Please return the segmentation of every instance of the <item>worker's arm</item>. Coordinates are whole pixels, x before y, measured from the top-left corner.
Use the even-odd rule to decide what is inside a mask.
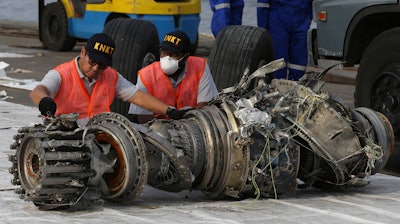
[[[137,115],[138,121],[139,124],[143,124],[148,122],[154,119],[155,117],[152,115]]]
[[[183,117],[187,111],[188,110],[178,110],[172,107],[170,107],[166,104],[151,95],[140,90],[137,90],[135,94],[128,99],[128,102],[133,103],[146,109],[158,114],[166,115],[170,118],[176,120],[183,118]]]
[[[39,105],[40,100],[45,97],[49,97],[50,96],[50,92],[48,88],[43,85],[38,85],[31,91],[30,96],[30,97],[32,101],[36,106]]]
[[[200,109],[205,106],[209,104],[206,102],[199,102],[201,103],[197,103],[194,108],[196,109]]]
[[[140,90],[138,90],[138,91],[128,99],[128,102],[135,104],[153,112],[158,114],[167,115],[166,112],[167,114],[168,105],[164,103],[158,99],[149,94],[146,93]]]
[[[38,106],[40,111],[42,115],[46,116],[50,116],[53,117],[56,112],[57,108],[57,106],[53,99],[50,96],[50,92],[48,88],[43,85],[39,85],[34,88],[30,94],[30,97],[34,104]]]

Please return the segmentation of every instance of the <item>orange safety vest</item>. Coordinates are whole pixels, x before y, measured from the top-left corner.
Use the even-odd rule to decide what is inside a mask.
[[[79,75],[76,64],[75,59],[74,60],[61,64],[54,69],[58,71],[61,77],[61,84],[59,90],[54,99],[57,105],[56,116],[60,114],[79,113],[79,119],[90,118],[102,112],[110,112],[110,106],[114,98],[116,89],[116,83],[118,79],[118,75],[116,71],[110,67],[103,71],[94,85],[93,91],[90,96],[85,86],[84,82]]]
[[[160,62],[155,62],[150,65],[145,67],[141,69],[138,73],[144,85],[148,91],[148,93],[159,99],[168,105],[173,106],[179,109],[186,106],[194,107],[197,103],[198,85],[201,78],[204,72],[206,65],[206,60],[202,58],[198,57],[194,57],[190,56],[187,60],[186,65],[186,76],[177,86],[176,92],[167,75],[165,75],[160,66]],[[166,118],[159,115],[155,115],[161,118]]]

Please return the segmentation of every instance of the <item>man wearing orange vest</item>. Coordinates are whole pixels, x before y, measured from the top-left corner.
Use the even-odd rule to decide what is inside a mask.
[[[218,92],[209,68],[205,59],[193,56],[189,56],[191,47],[190,38],[182,31],[177,30],[166,34],[160,46],[160,61],[151,64],[139,70],[138,74],[137,87],[141,90],[154,96],[169,105],[171,109],[185,110],[191,108],[199,109],[218,96]],[[144,123],[155,118],[166,118],[158,113],[153,113],[137,105],[130,104],[129,114],[139,115],[137,118],[139,123]]]
[[[143,107],[156,113],[167,115],[173,119],[181,119],[186,111],[171,110],[165,103],[146,93],[141,91],[134,85],[112,68],[112,57],[115,47],[114,41],[104,33],[93,35],[81,50],[80,55],[68,62],[64,63],[49,71],[38,85],[34,89],[30,94],[30,96],[34,104],[39,106],[40,113],[45,116],[57,116],[61,114],[67,114],[75,112],[79,114],[78,125],[84,126],[90,118],[99,113],[110,111],[110,106],[115,96],[119,97],[123,100]]]

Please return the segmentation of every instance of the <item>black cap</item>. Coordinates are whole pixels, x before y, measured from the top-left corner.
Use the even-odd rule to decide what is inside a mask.
[[[109,66],[112,66],[112,55],[115,49],[115,44],[113,40],[110,37],[103,33],[99,33],[94,35],[86,42],[86,45],[85,47],[88,54],[89,58],[97,62],[105,64]]]
[[[159,47],[175,53],[186,53],[190,52],[191,46],[190,40],[186,33],[182,31],[178,30],[165,34],[163,41],[159,46]]]

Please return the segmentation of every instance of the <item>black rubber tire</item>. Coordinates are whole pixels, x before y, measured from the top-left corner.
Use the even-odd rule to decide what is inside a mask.
[[[356,85],[354,99],[355,103],[355,107],[368,107],[380,112],[387,117],[391,124],[395,133],[396,142],[398,143],[400,139],[400,52],[400,28],[395,28],[384,32],[374,39],[364,53],[360,65],[356,79]],[[397,146],[393,151],[392,155],[385,167],[385,169],[391,167],[397,167],[400,161],[399,152],[399,147]],[[397,156],[397,158],[392,157]]]
[[[360,65],[356,79],[356,86],[354,99],[355,101],[355,107],[369,107],[382,113],[389,119],[395,132],[398,132],[400,125],[400,91],[399,87],[400,81],[400,50],[400,28],[394,28],[396,29],[389,30],[376,37],[366,50],[360,63]]]
[[[137,80],[137,74],[138,70],[146,65],[158,60],[159,56],[158,50],[156,47],[159,43],[159,39],[157,29],[151,22],[143,20],[138,20],[127,18],[118,18],[112,20],[105,25],[104,32],[114,40],[116,47],[113,56],[113,67],[128,80],[135,84]],[[129,107],[129,103],[123,101],[119,99],[115,99],[111,106],[111,111],[127,116]]]
[[[76,44],[76,39],[68,34],[68,21],[65,9],[63,5],[60,1],[50,3],[44,7],[43,12],[41,16],[41,23],[39,24],[41,29],[41,39],[43,43],[44,48],[54,51],[69,51],[73,49]]]
[[[354,117],[358,118],[361,123],[365,124],[367,130],[363,130],[364,132],[369,133],[373,141],[378,145],[382,147],[383,153],[380,159],[375,160],[374,166],[371,170],[371,176],[382,170],[387,163],[389,158],[392,154],[394,143],[394,136],[390,134],[394,133],[393,132],[392,128],[387,119],[384,115],[369,108],[363,107],[358,107],[351,110]]]
[[[232,86],[240,81],[246,68],[249,68],[250,74],[263,65],[268,63],[273,60],[273,49],[272,40],[269,34],[265,29],[256,27],[235,25],[225,27],[217,36],[208,59],[208,63],[215,82],[218,89],[219,90]],[[266,81],[269,82],[272,77],[268,77]]]

